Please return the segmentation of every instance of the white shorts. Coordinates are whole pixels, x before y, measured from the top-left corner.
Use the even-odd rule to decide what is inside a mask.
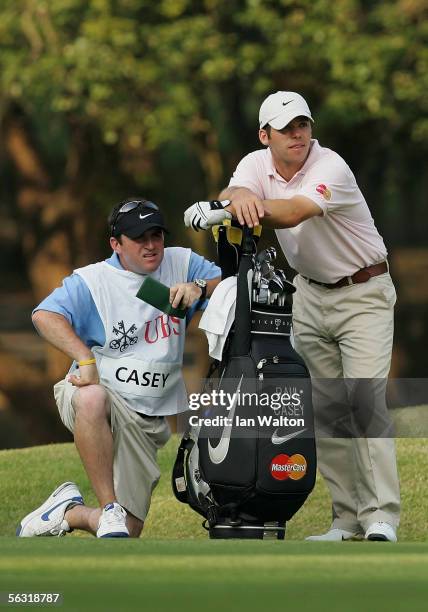
[[[149,511],[152,493],[160,478],[160,472],[157,462],[157,451],[166,444],[171,434],[168,422],[165,417],[145,417],[129,409],[125,401],[111,389],[104,387],[110,400],[110,421],[114,444],[114,462],[113,466],[114,488],[118,502],[128,511],[139,519],[144,521]],[[78,389],[67,381],[63,380],[54,385],[54,393],[61,420],[70,432],[74,433],[75,409],[72,402],[73,393]]]

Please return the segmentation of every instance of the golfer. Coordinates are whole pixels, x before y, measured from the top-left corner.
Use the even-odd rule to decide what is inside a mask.
[[[333,521],[326,534],[310,536],[310,540],[339,541],[361,536],[369,540],[396,541],[396,531],[399,521],[400,500],[395,451],[384,396],[385,383],[390,367],[393,336],[393,312],[396,296],[389,272],[385,245],[377,230],[365,200],[348,165],[337,153],[320,145],[312,136],[312,115],[304,98],[296,92],[279,91],[265,98],[259,113],[259,140],[265,148],[252,152],[240,161],[227,188],[220,193],[218,201],[196,203],[185,211],[185,224],[196,229],[205,229],[223,218],[232,216],[251,227],[260,222],[275,229],[278,240],[289,263],[298,273],[295,279],[296,291],[293,307],[293,326],[296,349],[307,362],[317,392],[314,397],[318,436],[317,442],[320,470],[328,485],[333,501]],[[357,423],[353,431],[341,426],[336,434],[330,425],[338,420],[338,406],[353,405],[352,414],[340,414],[344,422],[352,416]],[[346,389],[347,400],[341,394],[339,380]]]
[[[165,223],[159,207],[144,199],[130,199],[116,205],[109,216],[113,254],[106,260],[78,269],[34,310],[33,321],[40,335],[74,360],[70,374],[53,388],[62,422],[74,435],[74,441],[98,501],[99,508],[86,507],[76,484],[67,482],[59,486],[43,505],[22,519],[16,534],[21,537],[62,535],[74,529],[81,529],[101,537],[139,537],[149,509],[152,493],[161,475],[155,456],[171,435],[165,416],[187,410],[187,397],[182,375],[182,366],[186,320],[173,316],[169,316],[135,296],[147,275],[169,287],[172,307],[201,307],[220,279],[220,269],[189,249],[164,246]]]

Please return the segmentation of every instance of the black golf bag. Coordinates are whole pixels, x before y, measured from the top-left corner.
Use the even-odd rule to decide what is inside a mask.
[[[250,229],[244,228],[237,281],[237,297],[235,321],[224,348],[222,361],[214,364],[206,390],[216,391],[216,397],[226,399],[204,408],[194,417],[197,422],[182,439],[173,471],[172,486],[178,500],[189,505],[206,519],[203,524],[209,531],[210,538],[284,538],[286,523],[299,509],[315,485],[316,461],[310,378],[306,365],[290,344],[291,308],[289,303],[279,307],[251,303],[251,279],[253,270],[255,242]]]

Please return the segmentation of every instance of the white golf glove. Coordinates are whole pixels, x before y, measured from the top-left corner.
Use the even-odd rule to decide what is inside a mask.
[[[195,231],[199,231],[199,229],[206,230],[211,226],[222,223],[226,219],[232,219],[232,214],[223,209],[230,204],[230,200],[225,200],[221,201],[215,200],[211,201],[203,201],[197,202],[187,209],[184,214],[184,222],[186,227],[192,227]]]

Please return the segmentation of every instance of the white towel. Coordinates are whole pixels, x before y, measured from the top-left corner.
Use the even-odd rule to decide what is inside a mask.
[[[221,360],[225,342],[235,317],[236,298],[237,286],[237,279],[234,275],[222,281],[218,284],[210,298],[208,305],[203,314],[198,327],[205,332],[208,342],[210,356],[215,359]]]

